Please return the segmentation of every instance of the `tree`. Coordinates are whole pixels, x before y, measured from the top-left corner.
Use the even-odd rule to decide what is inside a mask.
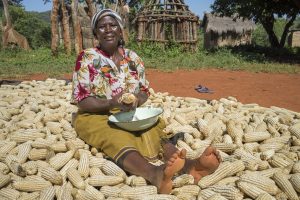
[[[51,49],[53,57],[58,55],[58,43],[59,39],[58,32],[58,14],[59,4],[59,0],[53,0],[52,10],[51,17]]]
[[[15,45],[17,45],[22,48],[28,50],[30,49],[27,39],[21,34],[19,33],[15,30],[14,29],[12,25],[11,17],[9,13],[8,4],[8,0],[2,0],[4,10],[5,20],[5,25],[2,25],[3,29],[2,40],[3,47],[5,48],[12,44]]]
[[[294,0],[277,0],[277,2],[266,0],[216,0],[212,6],[213,11],[222,15],[229,16],[233,16],[235,15],[239,17],[251,19],[257,23],[261,23],[268,35],[268,37],[271,47],[280,48],[284,46],[287,36],[289,28],[293,25],[293,23],[297,16],[300,12],[300,8],[297,7]],[[277,37],[274,31],[274,23],[279,16],[279,18],[284,17],[287,21],[280,39]]]

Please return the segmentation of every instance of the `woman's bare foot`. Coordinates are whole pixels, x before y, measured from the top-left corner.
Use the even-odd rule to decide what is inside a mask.
[[[218,151],[214,147],[208,146],[200,157],[193,160],[187,160],[186,163],[185,167],[184,172],[190,174],[194,177],[194,183],[197,184],[201,178],[207,175],[211,174],[216,171],[221,161],[221,158]]]
[[[164,170],[163,171],[163,175],[161,180],[159,184],[158,185],[158,192],[162,194],[168,194],[171,192],[172,188],[172,179],[174,175],[182,169],[185,163],[186,151],[185,149],[182,149],[184,150],[178,151],[172,155],[172,156],[167,162]]]

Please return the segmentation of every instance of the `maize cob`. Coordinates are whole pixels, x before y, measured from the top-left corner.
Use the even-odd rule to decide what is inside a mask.
[[[54,156],[55,157],[50,158],[49,162],[52,167],[56,170],[57,170],[61,169],[64,165],[70,161],[74,154],[74,151],[69,151],[65,153],[59,153]]]
[[[121,177],[119,176],[115,176],[99,175],[95,175],[97,176],[93,176],[88,179],[88,183],[92,186],[100,186],[115,185],[123,182],[125,180]]]
[[[96,167],[92,167],[91,169],[90,167],[90,176],[100,175],[104,175],[104,174],[101,170],[101,169]]]
[[[65,179],[67,174],[67,172],[70,168],[74,168],[76,169],[78,165],[79,162],[75,159],[71,159],[60,171],[60,173],[63,177],[63,179]]]
[[[221,185],[213,185],[215,186],[211,186],[208,188],[215,192],[221,194],[222,196],[227,198],[228,199],[232,199],[236,200],[241,199],[239,200],[243,199],[243,194],[240,190],[233,186]]]
[[[152,195],[148,195],[143,197],[143,200],[178,200],[178,198],[177,197],[173,195],[163,194],[154,194]]]
[[[121,177],[125,180],[127,176],[125,172],[121,168],[111,161],[107,160],[104,163],[103,167],[101,168],[104,173],[104,174],[112,176],[117,176]]]
[[[40,191],[47,187],[51,186],[51,183],[47,181],[39,180],[24,180],[22,181],[17,181],[13,183],[13,188],[18,190],[20,191],[31,192]]]
[[[80,157],[78,168],[78,170],[81,176],[82,176],[86,179],[89,175],[89,157],[87,151],[82,151]]]
[[[235,186],[237,181],[241,178],[238,177],[236,176],[230,176],[232,177],[228,177],[221,180],[214,185],[230,185]]]
[[[31,144],[32,142],[30,141],[28,141],[20,145],[19,146],[18,151],[19,151],[17,156],[18,158],[19,163],[23,163],[26,162],[27,159],[31,150]]]
[[[274,173],[273,178],[276,183],[282,191],[284,191],[286,195],[287,195],[289,199],[293,200],[297,200],[299,199],[297,194],[295,190],[292,185],[284,174],[279,172],[275,172],[277,173]]]
[[[74,168],[69,168],[67,172],[67,176],[70,181],[76,188],[84,190],[86,185],[84,181],[77,170]]]
[[[188,193],[192,195],[192,196],[196,196],[198,195],[200,191],[200,187],[196,185],[184,185],[184,186],[176,188],[173,189],[171,193],[172,194],[176,195],[176,196],[181,193]]]
[[[26,142],[30,140],[34,140],[38,138],[44,138],[47,136],[43,133],[35,132],[31,132],[27,130],[27,133],[26,131],[22,132],[18,132],[11,135],[10,138],[11,140],[16,142],[18,143],[22,143]]]
[[[53,141],[46,139],[41,138],[37,138],[36,140],[31,143],[31,145],[33,148],[42,149],[46,149],[52,145],[53,143]]]
[[[132,176],[126,178],[126,184],[134,187],[142,186],[146,186],[147,185],[146,181],[143,177],[139,176],[132,175]]]
[[[11,179],[11,176],[9,175],[4,175],[0,173],[0,189],[5,186],[9,183],[10,183]]]
[[[55,152],[67,152],[68,150],[66,145],[64,141],[60,141],[62,142],[57,142],[51,145],[50,148]]]
[[[212,185],[217,182],[226,177],[230,173],[232,169],[234,169],[235,168],[231,167],[231,163],[227,162],[223,162],[225,163],[221,163],[219,167],[213,174],[203,177],[198,183],[198,185],[202,188],[206,188],[211,185]]]
[[[9,170],[8,166],[4,163],[0,162],[0,173],[5,174],[9,173],[10,170]]]
[[[176,195],[177,198],[183,200],[196,200],[197,199],[196,196],[191,195],[193,194],[187,193],[180,193]]]
[[[215,194],[208,198],[207,200],[226,200],[228,199],[222,196],[223,195],[216,193],[218,194]]]
[[[103,194],[98,190],[92,186],[91,186],[87,184],[86,186],[86,190],[85,191],[90,194],[93,198],[94,199],[101,200],[105,199],[104,194]]]
[[[297,174],[292,174],[290,179],[289,180],[293,186],[295,190],[299,193],[300,191],[300,173],[295,173]]]
[[[270,164],[274,167],[280,167],[284,168],[290,165],[291,163],[288,161],[275,154],[276,155],[273,155],[269,161]]]
[[[192,175],[188,174],[185,174],[181,175],[177,177],[173,180],[172,184],[174,188],[181,187],[184,185],[189,184],[193,184],[194,182],[194,177]]]
[[[250,174],[245,174],[240,177],[240,181],[246,182],[252,184],[268,193],[272,195],[275,195],[279,190],[274,181],[271,179],[267,177],[261,176],[257,174],[253,174],[254,173]]]
[[[92,156],[94,157],[90,157],[89,163],[91,168],[94,167],[101,168],[103,167],[105,162],[106,162],[106,159],[97,157]]]
[[[23,192],[25,193],[22,193],[19,199],[20,200],[38,200],[40,195],[39,192],[35,192],[29,193]]]
[[[133,187],[129,189],[123,190],[120,192],[120,196],[124,198],[141,198],[141,197],[150,195],[157,194],[157,188],[154,186],[141,186],[139,187]]]
[[[63,131],[62,133],[62,137],[66,140],[72,140],[76,139],[77,135],[75,131]]]
[[[292,171],[294,173],[300,173],[300,161],[296,162],[293,166]],[[1,164],[1,163],[0,162],[0,164]]]
[[[247,143],[250,142],[259,142],[270,138],[271,137],[270,133],[266,132],[251,132],[253,133],[248,133],[244,134],[243,139],[243,141]]]
[[[258,200],[275,200],[275,198],[269,194],[268,193],[265,193],[258,195],[259,196],[255,199]]]
[[[73,188],[71,183],[69,182],[68,182],[66,183],[61,187],[60,186],[60,191],[57,191],[56,193],[57,199],[66,200],[73,200],[72,194],[72,190],[76,188]]]
[[[216,194],[218,194],[210,189],[206,188],[206,189],[200,191],[198,195],[198,200],[199,198],[206,199],[207,199],[211,197]]]
[[[53,200],[55,196],[55,190],[53,186],[49,186],[51,187],[48,187],[42,190],[40,194],[40,200]]]
[[[181,140],[178,140],[177,143],[177,147],[180,149],[185,149],[187,151],[193,151],[193,150],[188,144]]]
[[[10,141],[8,142],[1,147],[0,150],[1,153],[0,154],[3,155],[7,154],[9,152],[15,147],[16,147],[17,143],[14,141]]]
[[[110,196],[115,198],[120,197],[120,195],[121,191],[123,190],[118,187],[114,186],[110,186],[106,185],[107,186],[104,186],[100,188],[100,192],[106,197]]]
[[[234,151],[237,147],[237,145],[235,144],[219,143],[213,143],[212,146],[218,149],[219,150],[220,150],[226,153],[230,153]]]
[[[0,191],[0,197],[6,199],[11,200],[15,200],[19,198],[20,194],[20,192],[14,189],[10,188],[2,188]]]
[[[29,153],[28,158],[33,161],[38,160],[44,160],[46,159],[49,152],[49,150],[47,149],[37,149],[33,148]]]
[[[300,130],[299,126],[298,128],[294,126],[290,126],[288,129],[288,130],[292,135],[298,137],[296,138],[300,139]]]
[[[254,199],[258,197],[260,195],[266,193],[264,190],[260,189],[254,185],[250,183],[242,182],[244,181],[241,181],[237,182],[237,185],[240,190],[245,194],[250,197]]]
[[[42,177],[47,180],[54,184],[59,185],[61,185],[63,183],[63,179],[61,174],[57,171],[54,169],[50,167],[46,167],[41,170],[41,177]]]
[[[22,177],[26,176],[26,172],[23,167],[19,164],[17,157],[12,155],[8,155],[5,159],[5,162],[9,168],[15,175],[22,176]]]

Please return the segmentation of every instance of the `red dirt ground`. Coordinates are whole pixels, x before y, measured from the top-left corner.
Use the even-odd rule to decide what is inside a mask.
[[[181,70],[173,72],[162,72],[155,70],[148,69],[146,72],[146,78],[150,81],[150,86],[157,92],[168,92],[172,95],[186,97],[196,97],[196,98],[212,100],[230,96],[236,97],[241,103],[255,103],[265,107],[276,106],[299,112],[300,112],[300,74],[280,74],[258,73],[254,73],[238,71],[210,70],[205,70],[185,71]],[[197,92],[194,88],[200,84],[214,90],[214,94],[201,93]],[[33,75],[25,79],[28,79],[42,80],[46,78],[44,75]],[[66,75],[63,77],[69,79],[71,75]]]

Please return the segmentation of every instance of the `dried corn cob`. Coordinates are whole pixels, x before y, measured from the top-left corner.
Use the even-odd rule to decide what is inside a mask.
[[[59,153],[57,154],[49,160],[50,165],[56,170],[58,170],[62,168],[66,163],[70,161],[74,154],[74,151],[69,151],[65,153]]]
[[[192,175],[188,174],[185,174],[181,175],[177,177],[173,180],[172,184],[174,188],[181,187],[184,185],[189,184],[193,184],[194,182],[194,177]]]
[[[126,198],[142,198],[143,196],[154,195],[152,194],[157,194],[157,188],[154,186],[142,186],[138,187],[134,187],[129,189],[123,190],[121,191],[120,196]]]
[[[84,190],[86,185],[84,181],[80,175],[80,173],[74,168],[69,168],[67,172],[67,176],[70,181],[76,188]]]
[[[184,185],[184,186],[176,188],[173,189],[171,193],[172,194],[176,195],[176,196],[181,193],[187,193],[193,195],[191,196],[196,196],[198,195],[200,191],[200,187],[196,185]]]
[[[78,165],[79,162],[75,159],[71,159],[60,171],[60,173],[63,177],[64,180],[65,176],[66,178],[67,172],[70,168],[74,168],[76,169]]]
[[[47,180],[54,184],[58,185],[62,185],[63,181],[62,175],[57,171],[54,169],[50,167],[46,167],[41,170],[41,177],[42,177]]]
[[[43,200],[50,200],[54,199],[55,195],[55,190],[53,186],[49,186],[51,187],[48,187],[42,190],[40,194],[40,199]]]
[[[227,162],[223,162],[225,163],[221,163],[219,167],[213,174],[203,177],[198,183],[198,185],[202,188],[206,188],[211,185],[212,185],[217,182],[224,178],[230,173],[233,168],[231,167],[231,163]]]
[[[275,172],[277,173],[274,173],[273,178],[276,183],[280,188],[282,190],[283,190],[288,197],[289,199],[293,200],[297,200],[299,199],[297,194],[295,190],[292,185],[284,174],[279,172]]]
[[[270,138],[271,137],[270,133],[266,132],[250,132],[252,133],[248,133],[244,134],[243,139],[243,141],[248,143],[249,142],[259,142]]]
[[[89,164],[89,156],[87,152],[88,151],[82,151],[80,157],[78,168],[78,170],[81,176],[82,176],[86,179],[89,175],[89,169],[90,171]]]
[[[101,168],[103,172],[107,175],[113,176],[117,176],[121,177],[125,180],[127,176],[125,172],[121,168],[111,161],[107,160],[104,163],[103,167]]]
[[[8,166],[4,163],[0,162],[0,173],[5,174],[9,173],[10,170],[9,170]]]
[[[101,200],[105,199],[104,194],[103,194],[98,190],[92,186],[91,186],[87,184],[86,186],[86,190],[85,191],[90,194],[93,198],[94,199]]]
[[[19,198],[20,194],[20,192],[14,189],[10,188],[2,188],[0,191],[0,197],[5,199],[9,199],[10,200],[10,199],[15,200]]]
[[[0,189],[9,183],[10,183],[11,179],[11,176],[9,175],[4,175],[0,173]]]
[[[237,184],[238,188],[248,196],[254,199],[256,198],[260,195],[266,193],[264,190],[260,189],[254,185],[250,183],[242,182],[244,181],[241,181],[237,182]]]
[[[115,186],[111,186],[105,185],[107,186],[104,186],[100,188],[100,192],[106,196],[104,197],[106,197],[110,196],[115,198],[120,197],[120,192],[121,194],[122,189],[118,188],[120,187]]]
[[[118,184],[123,182],[125,180],[121,177],[119,176],[115,176],[99,175],[95,175],[97,176],[93,176],[88,179],[88,183],[92,186],[105,186],[109,185],[109,186]]]
[[[297,174],[292,174],[290,179],[289,180],[293,186],[295,190],[299,193],[300,191],[300,173],[295,173]]]
[[[250,183],[261,189],[270,194],[273,195],[277,194],[279,190],[274,181],[271,179],[267,177],[261,176],[257,174],[251,173],[253,174],[245,174],[240,177],[240,181],[241,181],[245,182]]]
[[[233,186],[223,185],[213,185],[215,186],[211,186],[208,188],[215,192],[221,194],[222,196],[227,198],[228,199],[243,199],[244,195],[243,194],[240,190]]]
[[[47,181],[37,180],[32,180],[28,181],[25,180],[21,181],[17,181],[13,183],[13,188],[19,190],[19,191],[32,192],[39,191],[43,190],[43,189],[51,186],[51,183]]]

